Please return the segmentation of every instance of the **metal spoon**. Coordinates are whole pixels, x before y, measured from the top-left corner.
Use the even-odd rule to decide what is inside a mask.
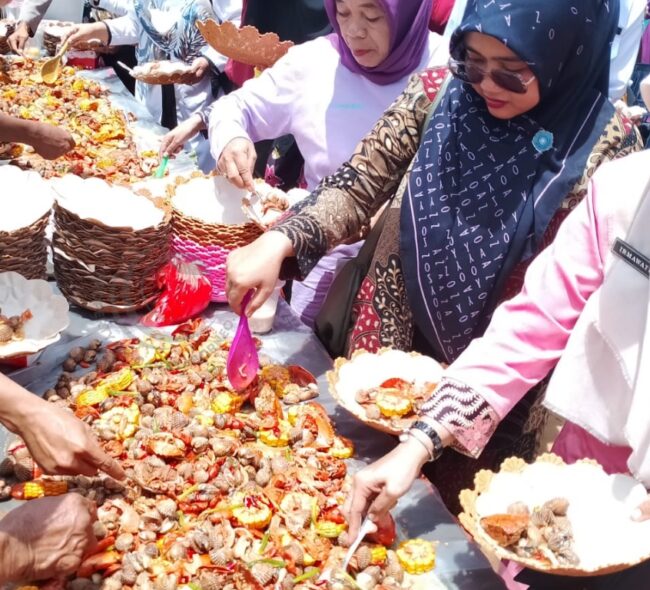
[[[42,81],[48,84],[53,84],[59,77],[61,69],[61,60],[68,48],[69,42],[67,39],[61,47],[58,53],[52,58],[43,63],[40,73]]]

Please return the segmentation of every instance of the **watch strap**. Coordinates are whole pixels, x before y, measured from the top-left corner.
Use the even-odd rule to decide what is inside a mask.
[[[442,455],[444,448],[441,438],[433,426],[425,421],[417,420],[411,425],[410,430],[419,431],[425,434],[431,442],[433,446],[432,455],[432,460],[437,460]]]

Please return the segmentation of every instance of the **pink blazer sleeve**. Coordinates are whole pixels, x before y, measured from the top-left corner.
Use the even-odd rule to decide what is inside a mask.
[[[497,309],[484,337],[474,340],[465,352],[449,367],[434,396],[423,408],[423,412],[446,427],[455,436],[457,450],[473,456],[478,456],[498,423],[524,395],[529,389],[543,379],[555,365],[564,349],[570,334],[589,297],[602,284],[604,269],[604,254],[607,249],[607,222],[598,213],[599,179],[601,174],[607,174],[608,166],[604,166],[590,183],[587,196],[565,220],[552,244],[538,256],[528,269],[522,291]],[[616,198],[615,193],[604,198]]]

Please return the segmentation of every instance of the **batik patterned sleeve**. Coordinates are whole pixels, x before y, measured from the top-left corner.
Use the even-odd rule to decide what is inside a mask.
[[[293,245],[300,279],[306,276],[321,257],[334,247],[359,234],[385,202],[396,193],[398,186],[418,148],[422,129],[431,101],[425,87],[424,75],[416,74],[410,79],[406,89],[386,111],[369,134],[360,142],[350,160],[342,165],[333,175],[324,178],[313,193],[292,208],[274,230],[282,233],[290,239]]]

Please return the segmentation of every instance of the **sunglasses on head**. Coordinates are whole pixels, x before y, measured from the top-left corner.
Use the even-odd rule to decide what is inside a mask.
[[[518,73],[502,69],[497,69],[487,70],[475,64],[464,61],[460,61],[450,58],[449,63],[449,68],[453,76],[464,82],[471,84],[480,84],[487,75],[495,84],[508,91],[519,94],[525,94],[529,86],[535,78],[534,75],[527,81]]]

